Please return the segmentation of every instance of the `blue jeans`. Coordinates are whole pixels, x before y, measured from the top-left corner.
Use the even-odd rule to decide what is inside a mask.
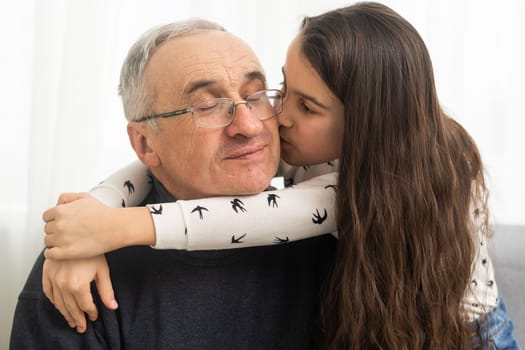
[[[514,335],[514,326],[506,311],[506,306],[501,298],[497,307],[495,308],[482,318],[471,323],[470,328],[472,332],[471,343],[471,349],[488,350],[519,350],[521,349]]]

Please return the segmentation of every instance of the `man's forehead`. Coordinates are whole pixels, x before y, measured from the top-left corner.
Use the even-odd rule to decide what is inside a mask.
[[[150,82],[158,87],[169,85],[183,93],[190,93],[207,86],[228,84],[232,82],[242,83],[248,81],[258,80],[265,85],[265,77],[259,62],[252,50],[243,41],[228,33],[217,31],[206,31],[172,39],[159,46],[151,58],[147,69]]]
[[[151,59],[162,53],[177,62],[196,65],[203,64],[211,64],[216,63],[232,69],[238,66],[252,66],[260,69],[260,64],[255,54],[245,42],[230,33],[218,31],[205,31],[174,38],[169,40],[159,46]]]

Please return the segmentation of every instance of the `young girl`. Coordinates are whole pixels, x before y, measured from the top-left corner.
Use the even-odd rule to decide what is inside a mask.
[[[466,131],[442,111],[437,100],[430,58],[423,42],[415,29],[394,11],[380,4],[361,3],[304,20],[298,35],[290,45],[283,70],[286,99],[283,113],[279,116],[283,159],[293,165],[318,164],[339,158],[335,204],[336,221],[339,241],[337,254],[320,318],[319,347],[325,349],[355,348],[360,349],[381,348],[406,349],[519,348],[512,334],[512,325],[499,298],[487,246],[489,233],[487,199],[481,160],[476,146]],[[82,195],[82,199],[46,212],[46,245],[52,247],[47,253],[48,258],[85,257],[60,229],[67,226],[78,208],[94,208],[90,214],[117,215],[116,209],[108,209]],[[181,237],[181,229],[187,229],[187,243],[182,237],[182,248],[193,246],[189,242],[199,239],[196,228],[208,202],[227,204],[242,212],[247,200],[268,200],[269,208],[283,196],[295,198],[298,204],[307,203],[300,192],[302,183],[289,189],[270,192],[272,200],[265,193],[256,197],[206,199],[192,203],[179,203],[180,216],[187,221],[171,234]],[[288,215],[295,215],[297,208],[289,208],[251,222],[269,232],[266,244],[277,238],[279,242],[288,240],[275,234],[282,227],[271,223],[286,224],[286,218],[294,222],[282,232],[288,232],[297,222]],[[99,235],[96,227],[88,227],[87,232],[95,235],[92,252],[98,253],[125,245],[131,242],[112,243],[111,224],[99,219],[104,236]],[[159,234],[172,224],[160,222],[157,216],[168,207],[163,204],[150,207],[159,243]],[[327,179],[318,178],[303,187],[319,193],[334,188]],[[209,229],[232,236],[229,228],[234,220],[224,219],[223,229],[219,229],[220,219]],[[319,221],[333,213],[330,208],[304,217]],[[137,181],[123,185],[121,181],[115,181],[130,192],[137,191]],[[153,227],[150,221],[149,238],[144,244],[155,244]],[[148,226],[149,214],[142,208],[139,215]],[[90,225],[91,220],[81,217],[74,220]],[[62,199],[66,202],[77,197],[69,194]],[[244,241],[236,235],[230,241]],[[108,221],[119,222],[116,216]]]

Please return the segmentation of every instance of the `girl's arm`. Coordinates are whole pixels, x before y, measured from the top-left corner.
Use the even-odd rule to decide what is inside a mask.
[[[336,231],[335,212],[335,195],[337,172],[316,177],[284,190],[270,191],[251,196],[222,197],[185,201],[177,201],[175,206],[159,204],[149,206],[157,233],[156,248],[174,248],[192,250],[223,249],[278,244],[294,241]],[[170,234],[172,217],[182,218],[187,234],[183,237]]]
[[[112,174],[106,179],[93,188],[89,193],[106,205],[113,208],[130,207],[140,205],[151,189],[151,178],[147,167],[137,160],[122,168]]]
[[[287,183],[298,184],[282,192],[265,192],[255,196],[215,198],[148,205],[151,214],[151,218],[146,215],[144,211],[120,210],[109,217],[120,218],[110,229],[115,232],[113,242],[106,244],[107,251],[130,245],[147,244],[159,249],[178,249],[191,250],[236,248],[242,246],[270,245],[280,241],[275,237],[277,233],[288,232],[289,241],[301,239],[336,231],[335,222],[334,193],[337,176],[338,160],[323,164],[304,167],[294,167],[282,162],[280,169]],[[122,207],[139,205],[151,188],[151,178],[146,167],[138,160],[115,173],[91,191],[94,196],[111,207],[118,207],[119,199]],[[233,234],[250,229],[245,240],[237,240]],[[98,235],[92,231],[93,236],[108,237],[101,227]],[[259,225],[262,219],[270,219],[268,225]],[[330,215],[328,219],[323,218],[325,208]],[[233,221],[224,217],[234,213]]]
[[[113,226],[107,225],[108,230],[115,232],[112,244],[106,244],[107,251],[130,245],[147,244],[160,249],[179,249],[190,250],[213,249],[225,249],[246,246],[269,245],[280,241],[275,237],[280,233],[287,232],[290,241],[301,239],[336,231],[334,202],[337,177],[338,160],[313,166],[293,167],[281,161],[280,170],[287,183],[297,184],[284,191],[262,193],[254,196],[213,198],[202,200],[180,201],[147,206],[152,216],[147,216],[144,210],[121,210],[108,216],[108,224],[112,222],[109,218],[115,218]],[[138,160],[115,173],[91,191],[94,196],[110,206],[118,207],[119,200],[122,207],[139,205],[151,189],[151,178],[147,168]],[[108,236],[102,226],[98,232],[101,239]],[[244,240],[237,240],[233,235],[240,233],[246,235]],[[266,225],[260,225],[261,220],[269,220]]]
[[[135,245],[151,245],[156,248],[192,250],[223,249],[276,244],[293,241],[336,231],[334,203],[337,173],[333,172],[304,181],[285,190],[264,192],[253,196],[223,197],[155,204],[145,207],[125,208],[108,208],[86,195],[76,194],[61,195],[60,203],[74,201],[50,209],[44,213],[47,252],[45,257],[53,259],[87,258],[126,246]],[[144,187],[149,187],[146,169],[132,165],[120,171],[142,172],[143,178],[136,174],[115,174],[95,188],[98,197],[102,192],[106,202],[118,202],[107,198],[118,197],[132,205],[142,201],[135,193],[145,194]]]

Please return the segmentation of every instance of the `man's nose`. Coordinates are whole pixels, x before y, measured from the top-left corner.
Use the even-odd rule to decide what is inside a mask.
[[[248,104],[244,101],[240,101],[235,104],[233,111],[233,118],[231,124],[226,127],[226,131],[230,137],[234,137],[237,135],[242,135],[248,137],[252,137],[258,135],[263,129],[263,122],[256,117],[252,112]]]

